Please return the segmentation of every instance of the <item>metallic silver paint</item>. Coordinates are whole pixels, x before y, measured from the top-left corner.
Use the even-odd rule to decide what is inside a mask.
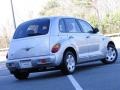
[[[17,40],[13,39],[11,42],[10,47],[8,53],[8,57],[7,64],[13,62],[18,62],[21,60],[26,60],[30,59],[34,61],[37,59],[46,59],[50,62],[55,66],[59,66],[62,61],[62,58],[65,51],[68,47],[70,47],[74,49],[76,51],[77,55],[77,63],[83,62],[84,61],[98,59],[105,58],[107,51],[107,44],[108,44],[110,40],[111,42],[110,38],[104,36],[99,33],[95,34],[89,33],[61,33],[59,30],[59,20],[63,18],[70,18],[72,17],[67,17],[58,16],[54,17],[48,17],[46,18],[50,18],[50,26],[49,31],[47,35],[30,37],[18,39]],[[62,44],[61,45],[60,50],[56,53],[52,53],[51,51],[53,46],[58,43]],[[30,48],[30,50],[24,50],[24,48]],[[69,38],[70,36],[75,37],[73,38]],[[88,36],[89,36],[89,38],[85,38]],[[23,44],[24,42],[24,46]]]

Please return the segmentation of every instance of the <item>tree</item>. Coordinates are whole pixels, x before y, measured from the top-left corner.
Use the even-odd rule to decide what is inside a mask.
[[[88,20],[93,26],[100,28],[101,32],[105,34],[109,33],[113,33],[120,32],[118,28],[120,28],[120,12],[115,13],[114,11],[112,12],[108,12],[108,7],[103,8],[107,10],[107,11],[104,15],[103,17],[100,13],[101,9],[97,7],[99,6],[98,0],[50,0],[46,5],[42,11],[40,13],[41,17],[43,15],[48,16],[55,15],[59,15],[72,16]],[[107,5],[107,1],[102,0],[102,2],[104,1]],[[108,4],[107,6],[109,6]]]
[[[107,31],[104,33],[109,33],[109,34],[113,33],[117,33],[120,32],[120,28],[119,30],[120,26],[120,11],[116,11],[118,12],[111,13],[106,15],[103,20],[102,23],[102,25],[103,31]]]
[[[0,44],[0,48],[8,48],[10,41],[10,39],[12,35],[13,31],[11,31],[11,26],[9,22],[7,21],[4,26],[3,24],[1,30]]]
[[[88,19],[88,21],[93,25],[91,26],[98,27],[98,21],[96,16],[95,15],[91,15]]]
[[[45,15],[47,15],[47,11],[48,11],[55,8],[59,7],[58,1],[56,0],[49,0],[47,4],[39,14],[42,16]]]

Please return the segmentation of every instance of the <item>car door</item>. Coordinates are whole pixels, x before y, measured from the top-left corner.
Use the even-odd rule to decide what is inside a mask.
[[[73,45],[78,49],[78,53],[80,60],[79,58],[78,62],[86,60],[88,60],[88,54],[86,54],[88,51],[88,47],[86,47],[86,36],[85,38],[84,34],[82,34],[78,24],[76,21],[76,19],[72,18],[66,18],[65,20],[64,18],[65,26],[65,27],[68,33],[69,42]]]
[[[100,49],[101,49],[100,46],[101,48],[102,40],[102,36],[98,33],[92,33],[94,32],[94,28],[87,22],[83,20],[78,20],[78,21],[82,28],[82,31],[86,37],[87,40],[86,41],[87,43],[86,44],[88,48],[89,58],[89,60],[92,60],[100,58],[102,55],[103,54]]]

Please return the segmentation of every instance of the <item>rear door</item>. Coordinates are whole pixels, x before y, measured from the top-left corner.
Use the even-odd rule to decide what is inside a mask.
[[[50,21],[49,19],[36,19],[38,20],[34,20],[26,22],[20,25],[17,29],[14,35],[12,42],[11,42],[9,51],[8,56],[9,59],[19,59],[23,58],[36,57],[45,55],[49,55],[49,33],[48,35],[49,31]]]
[[[101,35],[97,33],[93,33],[93,27],[87,22],[83,20],[78,20],[82,28],[82,30],[84,34],[85,35],[87,40],[86,41],[87,43],[86,44],[88,48],[89,55],[89,59],[92,59],[93,60],[101,57],[102,53],[100,50],[100,45],[102,44],[101,40],[102,42],[102,38]]]

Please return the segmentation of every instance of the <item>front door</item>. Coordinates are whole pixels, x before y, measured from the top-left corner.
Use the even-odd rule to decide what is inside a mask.
[[[83,32],[87,40],[85,41],[88,43],[86,43],[88,47],[89,60],[93,60],[99,58],[99,56],[103,55],[102,54],[100,50],[101,41],[102,39],[101,35],[100,35],[97,33],[93,33],[93,28],[90,24],[83,20],[78,20],[78,21],[82,28],[82,32]]]

